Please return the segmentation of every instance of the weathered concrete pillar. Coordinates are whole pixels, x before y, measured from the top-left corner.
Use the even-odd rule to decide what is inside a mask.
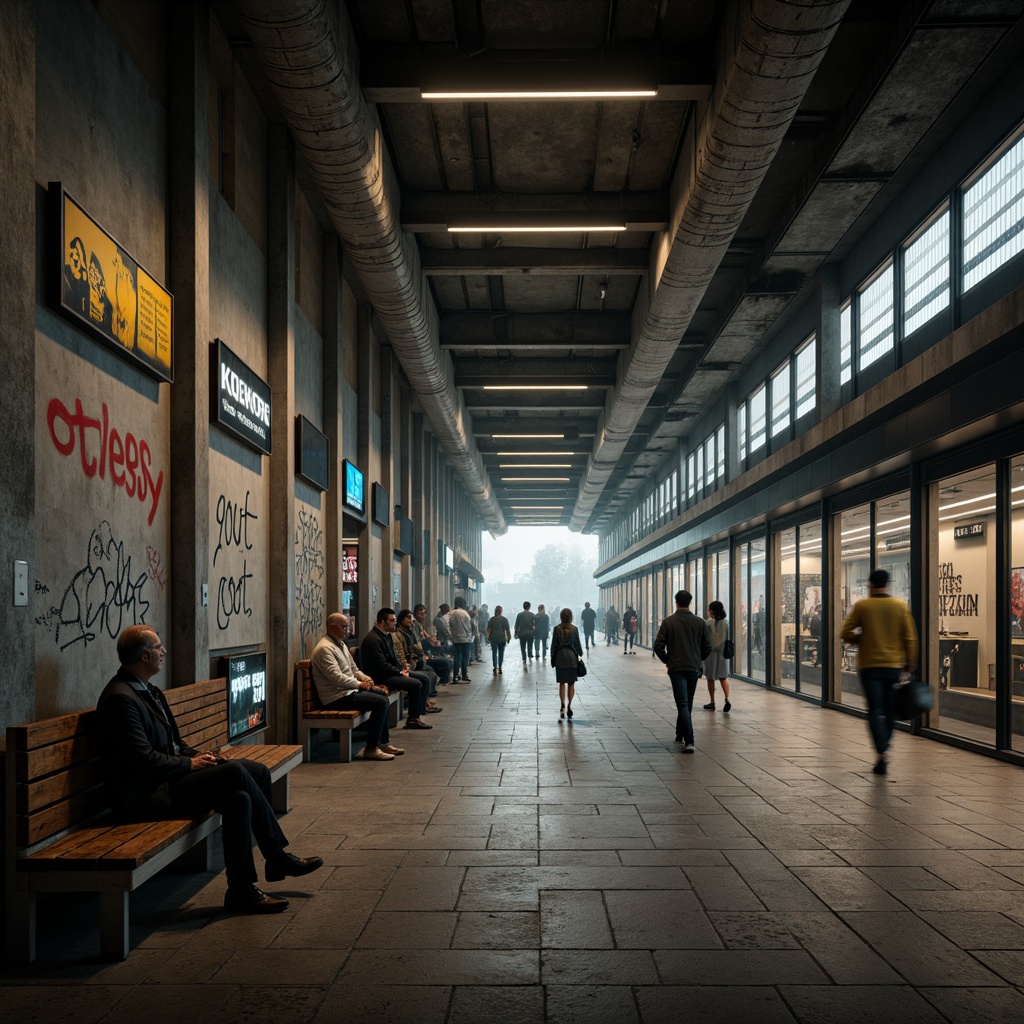
[[[341,463],[344,451],[342,395],[344,375],[342,313],[342,258],[340,242],[335,234],[324,234],[323,258],[323,430],[330,442],[330,487],[325,497],[326,546],[325,606],[328,615],[342,608],[342,588],[341,579],[343,524],[342,498],[344,493]]]
[[[0,698],[0,728],[36,718],[34,597],[35,549],[35,260],[29,258],[36,233],[35,136],[36,39],[36,5],[28,0],[11,0],[0,5],[0,182],[0,238],[0,279],[5,287],[0,309],[0,406],[3,410],[4,443],[0,451],[0,585],[3,612],[0,616],[0,647],[4,660]],[[27,604],[13,607],[14,561],[27,563]]]
[[[819,345],[816,385],[818,400],[818,423],[822,421],[841,407],[840,369],[841,365],[841,339],[839,281],[839,270],[837,265],[824,265],[820,270],[818,335]]]
[[[209,323],[209,13],[206,4],[173,3],[168,8],[169,121],[170,243],[170,288],[174,296],[175,380],[171,390],[171,446],[170,459],[172,612],[169,645],[172,651],[172,675],[174,686],[209,677],[209,608],[204,606],[203,589],[209,575],[209,432],[210,428],[209,369],[210,328]]]
[[[357,443],[356,447],[358,464],[364,475],[364,493],[366,517],[369,521],[372,514],[371,419],[373,412],[373,361],[371,352],[372,336],[370,322],[372,309],[361,302],[358,309],[357,325],[358,381]],[[374,600],[373,593],[376,588],[371,572],[371,528],[364,526],[359,534],[358,555],[359,574],[357,586],[358,630],[362,637],[373,624],[380,604]]]
[[[293,701],[293,665],[298,656],[295,622],[295,593],[296,581],[294,547],[296,526],[294,425],[295,413],[295,194],[294,149],[289,131],[283,123],[268,126],[268,382],[273,392],[272,417],[273,456],[269,461],[270,494],[269,625],[268,658],[273,711],[271,726],[272,741],[283,742],[290,738]]]

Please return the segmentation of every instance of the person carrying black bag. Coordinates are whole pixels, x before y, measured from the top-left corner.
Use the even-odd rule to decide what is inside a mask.
[[[914,672],[918,655],[918,639],[914,621],[906,604],[888,594],[889,574],[885,569],[875,569],[868,578],[869,597],[856,602],[843,623],[840,636],[843,643],[858,646],[858,667],[868,706],[868,725],[879,758],[872,770],[875,775],[886,775],[888,766],[886,755],[891,741],[896,714],[895,691],[903,671]]]
[[[572,702],[575,692],[575,684],[579,674],[578,667],[583,656],[583,651],[578,630],[572,623],[573,616],[570,608],[566,607],[560,611],[560,624],[554,629],[551,641],[551,665],[555,668],[561,705],[560,718],[573,718]],[[566,688],[568,688],[568,706],[566,702]]]

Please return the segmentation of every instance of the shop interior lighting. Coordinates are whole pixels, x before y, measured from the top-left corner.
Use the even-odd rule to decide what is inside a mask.
[[[524,391],[579,391],[588,389],[588,385],[512,385],[485,385],[483,390],[500,390],[505,391],[509,390]],[[495,436],[507,436],[505,435],[492,435]],[[529,435],[519,435],[522,436],[531,436]]]
[[[580,223],[570,222],[563,224],[557,224],[529,221],[522,223],[490,223],[484,222],[462,225],[447,225],[447,233],[491,233],[495,234],[508,233],[572,233],[605,232],[610,233],[627,231],[627,225],[621,222],[609,223]]]
[[[506,457],[510,456],[517,457],[563,457],[579,454],[575,452],[561,451],[499,451],[494,454],[500,457]]]
[[[522,439],[564,439],[565,434],[515,434],[502,433],[489,435],[493,438],[498,438],[509,439],[513,438]]]
[[[421,88],[421,99],[425,101],[459,101],[570,100],[576,99],[589,100],[652,98],[656,97],[659,91],[655,88],[611,89],[605,88],[579,89],[465,89],[455,90],[433,89],[425,90]]]
[[[572,463],[553,464],[537,463],[513,463],[511,464],[499,464],[499,469],[571,469]]]
[[[553,510],[558,511],[562,510],[563,506],[547,505],[514,505],[509,507],[514,511],[538,509],[539,510]]]
[[[501,477],[502,482],[538,482],[549,483],[564,482],[569,483],[570,477],[548,477]]]

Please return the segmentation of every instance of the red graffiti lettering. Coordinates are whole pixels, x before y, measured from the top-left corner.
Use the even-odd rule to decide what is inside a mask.
[[[101,420],[85,415],[81,399],[76,399],[73,414],[58,397],[52,398],[47,407],[47,426],[57,452],[69,458],[78,447],[83,473],[90,479],[97,475],[104,480],[109,463],[111,483],[124,490],[127,496],[149,504],[148,524],[152,525],[158,506],[164,480],[163,469],[153,478],[151,449],[146,441],[138,439],[130,432],[122,433],[110,426],[108,406],[102,403]],[[97,453],[90,452],[90,445],[99,447]]]

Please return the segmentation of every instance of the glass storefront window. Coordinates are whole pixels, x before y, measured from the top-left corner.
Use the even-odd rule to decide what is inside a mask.
[[[1010,550],[1010,569],[1007,575],[1009,590],[1011,663],[1008,671],[1000,674],[1000,678],[1008,678],[1012,693],[1010,739],[1012,748],[1018,750],[1024,749],[1024,456],[1019,456],[1011,463],[1010,478],[1011,485],[1010,498],[1011,532]]]
[[[736,651],[731,667],[734,674],[741,675],[749,675],[751,632],[748,543],[741,543],[734,546],[732,562],[736,573],[735,591],[737,605],[730,612],[731,625]]]
[[[775,606],[779,611],[776,627],[779,642],[780,662],[779,683],[783,688],[797,690],[797,667],[799,640],[798,620],[800,601],[798,594],[797,567],[797,529],[789,529],[777,536],[777,562]]]
[[[871,571],[871,505],[865,504],[842,512],[838,516],[838,537],[839,561],[833,593],[832,620],[836,625],[836,634],[856,600],[867,597],[867,579]],[[844,705],[867,709],[857,673],[856,647],[837,643],[836,657],[837,665],[833,700]]]
[[[799,575],[798,598],[802,604],[800,611],[798,653],[798,688],[800,692],[821,696],[823,653],[824,649],[822,632],[823,614],[822,542],[820,521],[799,526],[798,571]]]
[[[996,682],[995,587],[999,574],[995,563],[996,505],[995,469],[991,464],[932,483],[929,498],[930,515],[929,618],[923,657],[929,673],[925,678],[938,681],[937,706],[928,719],[929,726],[992,746],[995,742]]]

